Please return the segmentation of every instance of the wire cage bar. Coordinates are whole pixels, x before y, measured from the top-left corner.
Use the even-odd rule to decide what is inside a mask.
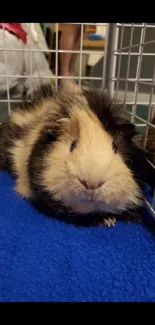
[[[144,133],[144,148],[146,147],[149,128],[155,128],[151,121],[155,114],[155,108],[154,104],[155,96],[154,94],[155,82],[155,24],[124,24],[119,23],[115,24],[109,24],[108,30],[109,28],[112,34],[109,41],[111,44],[107,44],[108,48],[106,56],[106,61],[103,62],[107,66],[105,70],[107,74],[105,77],[107,90],[109,94],[123,101],[126,115],[132,122],[136,124],[138,130]],[[146,202],[155,218],[155,189],[154,191],[153,198],[151,203],[146,200]],[[155,166],[150,162],[149,162],[154,170],[155,170]]]
[[[126,115],[144,135],[144,148],[146,145],[149,127],[155,128],[150,121],[155,114],[155,96],[154,92],[155,84],[155,24],[149,24],[143,23],[139,24],[113,23],[89,23],[90,29],[99,26],[104,28],[102,46],[95,46],[92,48],[90,44],[85,45],[84,40],[87,23],[70,23],[81,25],[80,40],[80,45],[78,50],[62,50],[59,45],[60,34],[59,36],[60,23],[50,24],[45,29],[44,34],[38,24],[28,24],[21,24],[26,26],[27,40],[27,46],[20,41],[15,39],[14,35],[8,35],[3,25],[0,36],[0,60],[2,60],[5,68],[0,71],[0,123],[3,119],[3,115],[10,115],[12,105],[17,102],[21,102],[21,95],[13,93],[15,88],[23,88],[26,83],[32,89],[37,82],[50,80],[58,88],[60,79],[71,79],[77,82],[81,86],[89,86],[101,87],[108,91],[110,96],[114,96],[123,102],[125,113]],[[65,77],[60,74],[59,57],[60,53],[76,53],[78,57],[77,72],[70,76]],[[48,27],[54,38],[54,45],[49,45],[46,38],[45,32]],[[151,203],[147,202],[155,217],[154,205],[155,207],[155,192]],[[99,57],[97,63],[93,65],[88,64],[90,57]],[[48,67],[48,57],[53,58],[54,72],[51,72],[50,63]],[[17,59],[13,62],[17,69],[13,70],[10,66],[13,55]],[[43,64],[43,69],[40,70],[39,62],[46,58],[47,62]],[[91,65],[91,73],[86,71]],[[20,60],[23,60],[23,65],[20,67]],[[34,31],[34,25],[37,30]],[[155,165],[151,167],[155,169]]]

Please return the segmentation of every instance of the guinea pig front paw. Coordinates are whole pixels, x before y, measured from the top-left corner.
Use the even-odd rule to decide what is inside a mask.
[[[103,220],[102,225],[104,225],[108,227],[114,226],[112,227],[114,227],[116,222],[116,218],[114,217],[105,217]]]
[[[142,223],[142,219],[141,216],[134,215],[136,216],[129,216],[125,217],[125,222],[130,223],[132,222],[137,223]]]

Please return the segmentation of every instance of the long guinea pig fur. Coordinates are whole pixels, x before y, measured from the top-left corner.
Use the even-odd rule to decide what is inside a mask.
[[[61,91],[53,91],[50,85],[45,85],[35,93],[32,102],[13,110],[11,116],[0,126],[0,169],[7,169],[15,179],[15,191],[27,199],[44,212],[53,214],[67,222],[83,225],[99,224],[105,217],[128,214],[133,216],[144,203],[143,186],[147,181],[148,173],[144,151],[132,142],[132,137],[136,134],[135,126],[123,118],[122,107],[116,104],[101,91],[95,90],[86,90],[81,94],[66,94]]]

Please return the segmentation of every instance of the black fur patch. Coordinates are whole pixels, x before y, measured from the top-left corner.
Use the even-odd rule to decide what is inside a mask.
[[[40,136],[36,143],[34,143],[28,164],[28,171],[30,178],[31,187],[35,193],[39,193],[42,192],[42,187],[39,185],[41,177],[41,172],[44,168],[43,164],[43,160],[44,156],[47,151],[52,150],[52,144],[58,140],[60,136],[61,132],[61,130],[53,125],[53,128],[49,128],[51,127],[50,123],[46,125],[45,125],[42,130],[40,134]]]
[[[14,140],[23,139],[23,138],[28,131],[27,129],[23,129],[23,128],[17,125],[12,124],[7,121],[5,123],[4,121],[0,127],[0,169],[6,170],[12,173],[12,175],[16,177],[15,172],[12,167],[12,161],[11,156],[8,152],[8,149],[12,147],[12,144]]]
[[[92,110],[97,116],[103,125],[104,129],[105,129],[113,136],[115,136],[118,132],[122,132],[125,138],[130,138],[137,133],[136,132],[135,126],[123,117],[123,109],[121,105],[112,101],[103,91],[98,90],[94,89],[93,90],[89,89],[91,90],[85,90],[84,93],[85,96],[89,105],[89,106]]]

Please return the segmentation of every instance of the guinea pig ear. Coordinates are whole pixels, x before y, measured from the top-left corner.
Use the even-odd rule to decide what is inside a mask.
[[[60,127],[66,127],[68,124],[70,120],[69,118],[62,118],[57,121],[57,125]]]
[[[135,125],[131,123],[127,120],[123,118],[117,118],[116,121],[117,125],[118,125],[120,130],[126,138],[130,138],[130,139],[134,136],[136,135],[136,130]]]

